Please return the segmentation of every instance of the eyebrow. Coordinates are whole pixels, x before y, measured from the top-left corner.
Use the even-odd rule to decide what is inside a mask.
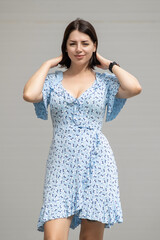
[[[83,42],[87,42],[89,40],[83,40],[85,41],[80,41]],[[78,41],[71,40],[69,41],[76,42]]]

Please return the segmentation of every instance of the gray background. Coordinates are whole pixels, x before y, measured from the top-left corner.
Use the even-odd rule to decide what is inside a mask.
[[[159,123],[160,119],[159,102],[160,79],[159,75],[160,12],[160,2],[156,0],[139,0],[89,1],[33,0],[24,1],[20,0],[0,0],[0,32],[1,36],[0,53],[1,81],[1,118],[1,130],[0,135],[1,139],[0,180],[0,238],[4,240],[13,239],[33,240],[43,239],[43,233],[37,231],[36,227],[42,203],[42,195],[46,161],[52,136],[52,127],[51,120],[45,121],[36,118],[33,105],[23,100],[23,88],[25,84],[32,75],[41,65],[45,61],[53,57],[59,56],[61,52],[60,48],[65,27],[75,18],[80,17],[91,22],[95,27],[99,40],[98,52],[106,58],[117,61],[125,70],[137,77],[143,89],[140,95],[128,99],[123,109],[116,119],[111,122],[103,124],[103,132],[109,141],[114,153],[119,172],[119,183],[124,222],[120,224],[116,224],[110,229],[105,229],[104,239],[117,239],[144,240],[156,239],[160,237],[159,228],[160,176],[159,171],[160,163],[159,152],[160,132]],[[80,226],[74,230],[70,229],[69,239],[78,239]],[[100,68],[95,70],[101,72]],[[50,72],[58,69],[54,68]]]

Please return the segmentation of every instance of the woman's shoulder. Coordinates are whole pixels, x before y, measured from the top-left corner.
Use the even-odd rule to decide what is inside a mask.
[[[111,78],[115,77],[115,74],[111,73],[109,73],[107,71],[103,72],[102,73],[100,72],[96,72],[100,77],[104,79],[105,78],[106,79],[107,78]]]
[[[113,80],[117,79],[115,75],[116,74],[112,74],[107,72],[101,72],[103,73],[99,72],[96,72],[97,76],[98,77],[100,81],[105,82],[107,84],[109,84],[110,81]]]
[[[63,72],[59,70],[56,70],[53,72],[48,73],[46,77],[45,82],[48,82],[48,84],[55,84],[61,80],[63,76]]]

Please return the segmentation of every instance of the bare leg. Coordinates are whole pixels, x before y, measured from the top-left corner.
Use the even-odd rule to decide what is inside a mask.
[[[102,223],[97,221],[92,221],[92,220],[90,221],[86,219],[80,219],[82,220],[81,223],[81,228],[79,238],[79,240],[103,240],[104,229],[104,225],[106,225]]]
[[[72,220],[73,216],[71,216],[67,218],[61,218],[49,220],[50,221],[45,222],[44,227],[44,240],[53,240],[57,239],[62,240],[68,240],[68,237],[70,225]]]

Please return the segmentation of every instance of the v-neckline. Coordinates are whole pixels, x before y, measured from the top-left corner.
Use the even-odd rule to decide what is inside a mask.
[[[64,75],[62,70],[61,73],[62,74],[61,77],[62,75],[61,79],[60,84],[63,90],[71,97],[76,100],[79,100],[83,95],[94,87],[97,81],[97,72],[95,72],[95,79],[91,86],[84,91],[78,98],[75,98],[75,97],[71,95],[72,94],[68,92],[63,85],[62,82]]]

